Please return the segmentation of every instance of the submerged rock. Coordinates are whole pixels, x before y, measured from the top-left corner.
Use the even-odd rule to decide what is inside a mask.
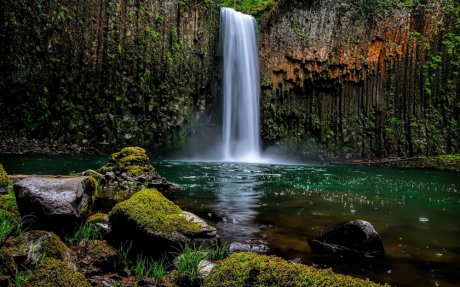
[[[3,168],[2,164],[0,164],[0,195],[9,193],[8,192],[9,180],[7,174]]]
[[[51,232],[36,230],[32,231],[28,231],[21,234],[17,237],[6,242],[6,243],[0,250],[0,269],[7,270],[10,274],[14,274],[14,272],[18,266],[30,268],[37,266],[42,259],[46,257],[58,259],[63,261],[71,268],[75,269],[75,262],[72,256],[72,252],[61,240],[57,235]]]
[[[59,230],[73,228],[76,224],[80,224],[88,216],[91,209],[96,191],[96,185],[95,180],[90,177],[72,177],[68,178],[50,177],[39,177],[33,176],[17,182],[14,187],[17,203],[20,214],[36,225],[46,229]]]
[[[162,253],[175,248],[186,243],[203,242],[205,243],[217,240],[216,229],[210,226],[203,220],[196,216],[189,213],[185,213],[176,205],[164,197],[161,193],[154,189],[144,189],[133,195],[130,199],[120,203],[115,206],[109,215],[109,219],[112,229],[111,234],[121,240],[134,240],[134,244],[141,246],[151,253]]]
[[[60,260],[46,257],[43,261],[39,267],[32,274],[26,286],[35,287],[60,287],[64,286],[69,287],[90,287],[91,285],[84,276],[84,275],[78,272],[71,268],[64,262]]]
[[[266,254],[269,250],[269,249],[266,245],[260,244],[250,244],[244,243],[234,242],[232,243],[231,243],[228,249],[228,253],[231,254],[238,252],[251,252],[259,254]]]
[[[356,220],[344,224],[337,227],[316,239],[307,241],[314,250],[323,251],[330,253],[337,254],[357,255],[374,257],[372,256],[381,256],[385,253],[382,241],[379,235],[374,228],[369,222],[362,220]]]
[[[203,285],[205,287],[236,286],[277,286],[289,287],[306,286],[324,286],[359,287],[382,286],[369,281],[335,273],[329,269],[318,269],[308,266],[294,263],[290,263],[283,259],[274,256],[260,255],[253,253],[242,252],[233,254],[228,258],[221,261],[213,268]]]

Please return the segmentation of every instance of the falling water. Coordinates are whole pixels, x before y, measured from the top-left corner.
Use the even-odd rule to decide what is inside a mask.
[[[259,102],[259,69],[258,54],[256,42],[256,21],[254,17],[241,13],[229,8],[223,8],[221,11],[221,39],[223,47],[223,94],[224,98],[223,109],[223,143],[222,147],[223,159],[226,161],[257,162],[261,161],[260,151]]]

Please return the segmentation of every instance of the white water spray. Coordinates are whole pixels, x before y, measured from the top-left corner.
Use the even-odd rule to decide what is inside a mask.
[[[223,109],[223,141],[222,148],[223,160],[241,162],[261,162],[260,139],[259,97],[260,93],[258,52],[256,41],[256,21],[254,17],[241,13],[229,8],[221,8],[221,42],[223,46],[223,94],[224,98]]]

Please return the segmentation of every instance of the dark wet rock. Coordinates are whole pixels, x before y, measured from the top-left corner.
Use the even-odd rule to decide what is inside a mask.
[[[260,254],[264,254],[268,253],[269,249],[266,245],[260,244],[250,244],[246,243],[232,242],[229,247],[228,252],[230,254],[238,252],[251,252]]]
[[[96,184],[93,178],[84,176],[63,178],[55,177],[39,177],[33,176],[17,182],[14,187],[18,208],[21,215],[33,221],[34,225],[47,229],[58,230],[74,228],[76,224],[82,223],[90,213],[96,191]]]
[[[120,240],[133,240],[133,244],[140,246],[148,252],[153,253],[163,253],[169,251],[175,251],[174,249],[187,243],[207,243],[212,244],[217,242],[216,230],[198,217],[189,213],[185,213],[176,205],[164,197],[161,193],[154,189],[144,189],[133,195],[130,199],[120,203],[115,206],[109,215],[109,219],[112,229],[111,236],[115,236]]]
[[[8,190],[9,180],[7,174],[3,168],[3,167],[0,163],[0,195],[9,193],[8,192]]]
[[[36,230],[35,230],[22,233],[17,237],[6,242],[6,243],[0,250],[0,269],[8,270],[8,272],[13,273],[17,266],[31,268],[37,266],[40,261],[45,257],[58,259],[63,261],[70,267],[74,269],[76,268],[75,261],[73,257],[72,252],[61,240],[57,235],[51,232]]]
[[[384,249],[382,241],[379,235],[374,228],[369,222],[362,220],[355,220],[339,226],[316,239],[307,241],[314,250],[336,254],[371,256],[369,257],[385,255]]]
[[[143,279],[142,279],[138,281],[137,286],[142,287],[155,287],[157,286],[153,280],[154,279],[145,278]]]

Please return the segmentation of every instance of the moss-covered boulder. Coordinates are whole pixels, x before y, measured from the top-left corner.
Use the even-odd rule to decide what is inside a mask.
[[[54,258],[50,258],[46,257],[43,261],[39,267],[33,271],[32,275],[28,282],[26,286],[31,287],[60,287],[64,286],[69,287],[90,287],[91,285],[84,276],[84,275],[76,271],[72,268],[68,266],[65,262]]]
[[[155,188],[163,192],[171,191],[177,189],[174,185],[168,182],[158,174],[153,166],[150,162],[149,158],[145,150],[139,147],[127,147],[111,155],[107,164],[101,167],[98,171],[104,178],[103,184],[95,204],[96,210],[109,211],[117,203],[127,199],[134,193],[146,187],[151,188]]]
[[[91,177],[45,177],[31,176],[16,183],[13,187],[15,194],[19,211],[23,217],[28,217],[29,221],[36,227],[42,229],[61,231],[71,229],[85,221],[90,213],[96,192],[96,181]]]
[[[228,258],[220,262],[212,269],[211,273],[204,283],[204,287],[235,287],[244,286],[289,287],[321,287],[337,286],[346,287],[365,287],[382,286],[373,282],[344,275],[337,274],[329,269],[318,269],[308,266],[300,264],[292,263],[277,257],[243,252],[245,253],[235,253]]]
[[[109,223],[109,219],[108,214],[102,213],[96,213],[92,215],[87,219],[86,223],[89,224],[93,225],[97,227],[101,233],[102,237],[108,234],[111,230]]]
[[[32,268],[36,266],[44,257],[59,259],[63,261],[70,267],[75,268],[75,261],[73,257],[72,252],[60,239],[56,234],[45,231],[35,230],[22,233],[17,237],[6,242],[4,246],[0,250],[0,269],[4,270],[8,273],[13,274],[17,266]]]
[[[2,194],[6,194],[8,193],[8,189],[9,181],[7,174],[4,169],[1,163],[0,166],[0,195]]]
[[[115,271],[117,265],[118,259],[118,254],[117,250],[104,241],[98,240],[91,240],[87,241],[82,241],[76,248],[77,252],[79,269],[84,273],[93,274],[100,273],[103,271],[112,272],[110,271]]]
[[[214,241],[217,237],[215,228],[207,225],[205,221],[189,213],[185,213],[176,205],[164,197],[160,192],[155,189],[144,189],[133,195],[130,199],[120,203],[115,206],[109,215],[109,219],[112,229],[112,234],[117,236],[120,240],[127,240],[134,239],[135,243],[145,246],[149,252],[156,253],[162,253],[185,243],[206,241]]]

